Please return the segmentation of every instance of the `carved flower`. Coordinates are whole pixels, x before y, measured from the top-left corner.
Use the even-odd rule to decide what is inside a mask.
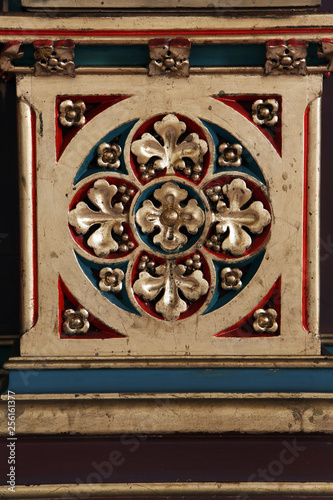
[[[209,286],[208,282],[204,279],[202,271],[196,270],[188,275],[184,275],[187,270],[187,266],[180,264],[176,265],[172,260],[155,268],[156,277],[145,271],[140,272],[138,280],[133,284],[133,290],[135,294],[144,298],[145,300],[152,301],[158,297],[161,292],[163,292],[162,296],[155,305],[155,309],[159,313],[168,321],[176,320],[180,315],[188,309],[188,304],[179,295],[179,289],[184,297],[191,302],[197,300],[208,292]]]
[[[99,287],[102,291],[106,292],[110,291],[114,293],[120,292],[122,289],[122,281],[124,277],[124,272],[120,269],[117,268],[113,269],[108,267],[104,267],[106,268],[101,269],[99,275],[101,279],[99,283]]]
[[[63,332],[69,335],[81,334],[85,334],[89,329],[90,325],[88,320],[89,314],[86,309],[82,308],[78,310],[69,309],[64,312],[63,317],[64,320],[63,325]]]
[[[277,101],[273,99],[268,99],[264,101],[261,98],[253,103],[252,108],[252,119],[256,125],[263,125],[272,126],[276,124],[278,120],[278,116],[277,111],[278,113],[279,106]]]
[[[185,132],[187,127],[185,123],[180,121],[174,114],[168,114],[162,120],[155,123],[154,128],[156,132],[162,140],[161,142],[149,133],[144,133],[140,139],[133,142],[131,148],[132,153],[136,156],[140,165],[140,169],[143,174],[143,180],[147,180],[154,175],[156,170],[161,170],[165,169],[168,175],[173,175],[176,170],[184,170],[188,167],[184,160],[185,158],[191,160],[194,166],[189,174],[198,175],[194,167],[202,165],[204,156],[208,149],[208,146],[205,140],[199,138],[198,134],[194,133],[187,135],[183,141],[178,143],[179,139]],[[144,166],[149,162],[148,174],[145,170]]]
[[[112,200],[116,193],[121,190],[122,186],[118,187],[111,185],[104,179],[100,179],[95,182],[93,187],[88,192],[88,198],[100,211],[93,211],[86,203],[82,201],[77,204],[76,208],[69,213],[69,224],[74,227],[78,234],[86,234],[92,226],[99,225],[99,228],[94,230],[88,239],[87,244],[92,248],[98,257],[104,257],[111,252],[115,252],[119,250],[127,251],[129,246],[124,243],[124,247],[120,248],[119,243],[112,237],[112,232],[118,235],[122,235],[124,231],[123,222],[127,221],[127,217],[124,213],[124,206],[122,202],[112,204]]]
[[[243,148],[240,144],[235,144],[231,145],[227,143],[220,144],[218,149],[221,154],[218,157],[218,164],[221,166],[225,166],[238,167],[241,165],[242,159],[241,157]]]
[[[165,74],[175,74],[181,76],[189,76],[189,59],[191,43],[188,39],[181,38],[169,40],[158,38],[160,39],[154,39],[149,41],[149,52],[151,60],[149,67],[149,76]]]
[[[274,309],[270,309],[265,310],[263,309],[259,309],[255,311],[253,316],[254,320],[253,327],[256,332],[261,333],[265,332],[269,333],[273,333],[277,331],[278,327],[277,318],[277,313]]]
[[[161,188],[155,190],[153,194],[154,198],[160,202],[161,206],[158,208],[149,200],[145,200],[142,207],[138,211],[136,215],[136,221],[146,235],[158,229],[159,233],[153,237],[153,241],[156,245],[160,245],[162,249],[168,252],[175,252],[180,248],[185,245],[188,240],[187,236],[180,232],[180,227],[185,227],[190,234],[196,234],[204,222],[204,213],[197,203],[196,199],[190,199],[186,206],[181,206],[180,202],[184,201],[188,197],[188,193],[185,189],[181,189],[174,183],[169,182],[164,184]]]
[[[113,144],[103,143],[98,146],[97,152],[98,156],[97,162],[99,166],[103,168],[116,169],[120,168],[120,162],[119,158],[121,154],[122,150],[118,144]]]
[[[85,123],[85,118],[84,113],[86,109],[84,102],[80,101],[76,101],[74,102],[70,100],[66,100],[60,103],[59,108],[60,113],[59,120],[62,126],[66,127],[79,126],[83,126]]]
[[[65,40],[60,40],[53,42],[50,40],[36,40],[34,43],[34,56],[36,60],[35,67],[35,75],[37,76],[54,74],[75,76],[74,51],[75,44],[72,40],[69,39]]]
[[[254,201],[251,205],[244,209],[241,208],[252,198],[252,191],[248,189],[244,180],[240,179],[234,179],[231,183],[223,186],[222,190],[214,190],[215,186],[206,190],[206,194],[214,201],[217,201],[216,208],[218,212],[213,212],[213,220],[218,222],[215,230],[216,232],[206,243],[207,248],[211,248],[215,251],[223,250],[237,256],[243,255],[246,250],[252,245],[252,239],[249,233],[256,234],[261,234],[264,228],[270,223],[271,219],[270,213],[265,209],[261,201]],[[221,244],[219,237],[228,231],[228,235]],[[228,199],[229,207],[223,200],[223,196]],[[248,232],[244,229],[248,228]]]
[[[225,290],[238,290],[242,287],[242,283],[241,278],[243,274],[241,270],[237,268],[233,268],[227,267],[221,270],[221,287]]]

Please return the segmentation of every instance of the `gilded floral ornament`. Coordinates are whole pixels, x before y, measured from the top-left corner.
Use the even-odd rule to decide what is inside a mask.
[[[237,268],[233,268],[227,267],[222,269],[221,274],[221,285],[222,289],[227,291],[232,290],[238,290],[242,287],[242,283],[241,279],[243,275],[242,271]]]
[[[244,262],[262,246],[268,235],[271,218],[269,204],[265,199],[267,192],[263,185],[249,174],[214,173],[214,164],[208,165],[208,144],[204,138],[209,136],[207,131],[198,132],[198,124],[187,118],[182,119],[174,114],[167,114],[141,125],[138,131],[136,124],[127,139],[119,134],[119,144],[125,144],[131,153],[120,172],[113,175],[101,173],[101,169],[119,169],[122,151],[117,141],[97,143],[92,167],[100,166],[99,173],[90,173],[87,166],[85,182],[82,176],[71,202],[68,218],[71,233],[76,244],[86,252],[87,260],[108,259],[100,268],[98,278],[94,283],[97,289],[117,307],[168,321],[182,320],[212,306],[209,312],[225,305],[250,281],[247,264],[236,266],[238,256]],[[233,168],[241,166],[243,150],[241,144],[223,140],[219,147],[216,165]],[[271,114],[278,110],[269,100],[259,102],[257,112],[261,112],[260,104],[268,106]],[[128,271],[125,280],[125,271],[118,262],[124,262]],[[133,178],[139,171],[141,175],[140,182]],[[143,181],[160,177],[147,185]],[[254,237],[263,232],[261,239]],[[275,327],[268,322],[267,328]],[[223,137],[222,129],[218,137]],[[260,325],[265,323],[261,317]],[[211,253],[219,254],[214,258]]]
[[[113,269],[109,267],[104,267],[106,268],[101,269],[99,275],[100,279],[99,283],[99,287],[100,291],[117,293],[122,290],[122,282],[124,278],[124,272],[120,269],[117,268]]]
[[[59,106],[59,113],[60,111],[59,121],[62,126],[67,127],[77,126],[77,127],[85,125],[85,118],[84,113],[86,109],[84,102],[80,101],[76,101],[74,102],[68,99],[69,100],[62,101]]]
[[[97,153],[98,157],[97,162],[100,167],[107,169],[118,169],[120,166],[120,162],[119,158],[122,151],[121,147],[117,144],[102,143],[98,146]]]
[[[140,272],[139,277],[133,286],[134,293],[139,296],[148,301],[154,301],[163,292],[162,296],[155,305],[156,312],[162,315],[165,320],[170,321],[177,320],[181,314],[188,310],[189,304],[179,296],[179,290],[189,302],[196,301],[208,292],[209,288],[209,284],[204,277],[202,271],[191,269],[189,274],[186,274],[188,270],[187,266],[182,264],[177,264],[173,261],[167,261],[166,263],[154,268],[154,275],[146,271]]]
[[[63,323],[63,332],[69,335],[74,335],[76,334],[81,335],[86,333],[89,329],[90,325],[88,320],[89,314],[86,309],[81,308],[77,310],[69,309],[65,310],[63,317],[64,322]]]
[[[144,133],[140,139],[133,142],[131,148],[132,153],[136,156],[141,168],[148,164],[152,175],[147,178],[154,176],[156,170],[166,170],[167,175],[174,175],[176,170],[184,170],[188,168],[187,163],[190,159],[192,165],[191,172],[197,166],[202,167],[204,156],[208,150],[208,146],[206,141],[199,138],[198,134],[194,133],[189,134],[178,144],[179,139],[186,131],[186,124],[178,119],[174,114],[167,114],[162,120],[155,123],[154,126],[155,131],[162,140],[159,140],[149,133]]]
[[[185,189],[181,189],[174,183],[169,182],[164,184],[161,188],[155,190],[153,194],[154,198],[160,202],[160,207],[156,207],[150,200],[145,200],[142,207],[138,211],[136,215],[136,221],[139,225],[144,233],[147,234],[154,232],[156,229],[160,232],[153,237],[154,244],[160,245],[163,250],[167,252],[175,252],[185,245],[188,240],[187,236],[179,231],[183,226],[192,235],[197,233],[199,229],[203,224],[205,219],[203,210],[198,205],[196,199],[190,199],[184,207],[180,203],[185,201],[189,195]]]
[[[220,154],[218,157],[218,164],[223,167],[240,167],[242,162],[242,157],[241,157],[243,149],[241,145],[236,143],[232,145],[227,142],[220,144],[218,149]]]
[[[34,43],[34,56],[36,61],[35,66],[35,76],[50,76],[54,74],[59,75],[75,77],[74,50],[75,44],[72,40],[68,39],[66,40],[61,40],[54,42],[50,40],[36,40]]]
[[[308,44],[306,41],[291,39],[288,42],[281,39],[273,39],[266,42],[266,52],[265,73],[266,75],[273,74],[275,75],[288,74],[300,75],[305,76],[307,72],[307,67],[306,60],[308,48]]]
[[[188,39],[182,38],[174,39],[170,40],[158,38],[159,39],[153,39],[149,41],[149,53],[151,60],[149,67],[149,76],[164,75],[162,74],[177,76],[189,76],[189,60],[191,43]]]
[[[201,268],[201,258],[199,254],[195,254],[192,258],[188,258],[185,262],[185,264],[187,268],[189,271],[193,271],[197,270]]]
[[[69,224],[74,227],[78,234],[86,234],[92,226],[99,225],[99,228],[92,233],[86,243],[92,248],[98,257],[104,257],[111,252],[115,252],[121,250],[118,243],[111,234],[122,235],[124,231],[123,222],[127,221],[128,217],[124,213],[124,206],[122,202],[112,203],[113,197],[118,193],[119,189],[116,185],[111,185],[104,179],[100,179],[95,182],[93,187],[88,192],[88,198],[100,211],[93,211],[86,203],[82,201],[77,204],[76,208],[69,212]]]
[[[146,255],[142,255],[138,264],[138,270],[143,271],[143,270],[147,270],[151,272],[155,269],[156,265],[156,263],[150,258]]]
[[[214,192],[215,187],[206,189],[206,194],[214,201],[216,201],[216,212],[213,212],[213,221],[217,223],[215,230],[215,234],[206,242],[206,246],[216,251],[222,250],[236,256],[241,256],[252,244],[252,239],[250,234],[261,234],[263,230],[271,221],[271,217],[268,211],[264,207],[262,201],[254,201],[251,205],[244,209],[241,208],[252,198],[252,191],[248,189],[244,180],[236,178],[231,183],[225,185]],[[227,236],[221,243],[221,236],[228,232]],[[247,228],[248,232],[244,229]]]
[[[278,102],[274,99],[269,99],[265,100],[259,99],[253,103],[252,108],[252,118],[255,124],[260,126],[264,125],[271,126],[275,125],[278,121],[278,112],[279,106]]]
[[[274,309],[270,309],[264,310],[266,309],[258,309],[254,312],[253,316],[254,320],[253,327],[256,332],[261,333],[275,333],[278,328],[277,317],[277,313]]]

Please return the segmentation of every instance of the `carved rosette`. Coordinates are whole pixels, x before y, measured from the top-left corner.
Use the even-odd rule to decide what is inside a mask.
[[[97,150],[97,164],[100,168],[100,174],[83,180],[70,205],[68,223],[77,250],[84,258],[93,262],[96,276],[96,289],[100,292],[121,297],[125,293],[138,313],[170,322],[184,319],[196,313],[203,314],[215,294],[238,294],[247,282],[247,260],[264,246],[270,232],[271,210],[265,186],[247,174],[237,172],[241,164],[242,146],[237,143],[221,143],[216,154],[208,131],[188,118],[173,114],[167,114],[150,120],[131,134],[132,140],[125,148],[124,161],[131,177],[120,172],[106,174],[105,169],[118,169],[121,149],[112,143],[102,143]],[[208,158],[215,158],[216,165],[225,167],[213,173],[214,166]],[[265,320],[260,317],[257,324]]]
[[[266,42],[266,51],[265,74],[267,75],[293,74],[306,76],[307,68],[306,60],[308,48],[308,43],[304,41],[295,39],[290,39],[288,42],[280,39],[273,39]]]
[[[160,207],[156,207],[153,202],[149,200],[145,200],[142,207],[138,211],[136,215],[136,221],[145,234],[153,233],[156,229],[159,232],[153,238],[153,242],[168,253],[175,252],[183,247],[188,242],[188,237],[181,231],[182,227],[187,233],[196,234],[200,228],[204,223],[204,212],[198,205],[197,201],[192,198],[185,202],[189,197],[188,191],[179,188],[177,184],[167,182],[160,188],[155,190],[153,194],[154,198],[160,202]],[[182,204],[184,201],[186,205]]]

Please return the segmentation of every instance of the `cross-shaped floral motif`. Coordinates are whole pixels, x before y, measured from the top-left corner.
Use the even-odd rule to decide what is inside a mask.
[[[154,125],[154,130],[162,140],[160,141],[150,133],[144,133],[140,139],[133,142],[131,148],[132,153],[136,156],[139,164],[144,165],[151,161],[153,170],[161,170],[166,169],[167,175],[172,175],[177,170],[182,170],[186,168],[186,164],[185,159],[191,160],[193,166],[197,166],[202,164],[204,156],[209,148],[205,140],[200,139],[197,133],[192,133],[188,135],[179,143],[179,139],[186,131],[186,124],[178,119],[174,114],[167,114],[161,121],[157,121]]]
[[[180,204],[189,197],[187,190],[179,188],[176,184],[168,182],[164,184],[161,188],[154,191],[154,198],[160,202],[161,206],[157,208],[150,200],[144,201],[143,207],[139,209],[136,215],[136,220],[144,233],[152,233],[155,229],[159,229],[159,233],[153,237],[153,242],[162,247],[162,249],[168,252],[175,252],[186,244],[188,240],[187,236],[180,232],[180,228],[185,227],[190,234],[196,234],[204,222],[204,213],[195,199],[190,199],[185,207]]]
[[[84,202],[79,202],[76,207],[69,214],[69,224],[74,227],[78,234],[86,234],[91,227],[98,224],[99,228],[94,231],[88,239],[87,244],[92,248],[98,257],[104,257],[111,252],[116,252],[119,248],[119,243],[112,237],[112,232],[118,235],[122,235],[124,231],[123,223],[128,221],[128,217],[124,212],[124,206],[122,202],[112,203],[113,197],[117,194],[118,190],[117,186],[111,185],[104,179],[100,179],[95,182],[93,188],[89,189],[88,196],[89,200],[100,210],[96,212],[93,210]]]
[[[155,300],[162,291],[163,293],[161,298],[155,305],[155,310],[163,316],[168,321],[176,320],[183,313],[188,309],[188,304],[179,295],[179,291],[190,301],[195,301],[208,292],[209,284],[204,277],[202,271],[195,270],[186,276],[187,266],[182,264],[177,264],[171,260],[155,268],[155,276],[145,270],[139,274],[139,279],[134,283],[133,288],[134,293],[142,297],[146,300]]]
[[[252,239],[250,235],[244,228],[245,226],[251,234],[260,234],[266,226],[270,223],[271,219],[270,213],[265,209],[261,201],[254,201],[251,205],[246,208],[241,208],[252,198],[252,191],[248,189],[244,180],[236,178],[229,184],[224,185],[222,189],[216,194],[217,198],[216,210],[213,214],[213,221],[217,223],[215,230],[217,236],[209,238],[211,243],[205,246],[214,246],[214,241],[218,242],[218,236],[223,235],[228,231],[228,235],[222,242],[220,246],[217,244],[216,251],[222,250],[236,256],[241,256],[252,244]],[[225,200],[229,201],[227,205]]]

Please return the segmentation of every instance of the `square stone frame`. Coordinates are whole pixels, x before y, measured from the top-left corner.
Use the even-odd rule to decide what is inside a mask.
[[[264,77],[256,75],[193,74],[187,80],[141,75],[81,75],[73,79],[54,76],[46,80],[28,75],[18,78],[20,161],[21,165],[22,265],[23,273],[22,300],[23,336],[21,340],[21,357],[30,357],[103,356],[115,359],[127,357],[128,361],[140,358],[164,360],[187,358],[221,359],[227,356],[315,356],[320,354],[320,342],[318,334],[319,272],[319,224],[320,98],[322,86],[322,75]],[[183,320],[170,325],[166,322],[156,332],[156,325],[149,321],[136,321],[127,339],[65,339],[59,337],[58,281],[59,274],[79,302],[85,300],[80,291],[86,286],[83,276],[73,274],[74,264],[71,238],[67,226],[68,201],[72,195],[72,180],[80,163],[80,140],[90,142],[87,151],[121,120],[124,113],[130,117],[132,108],[142,108],[141,118],[169,112],[192,115],[214,122],[226,112],[229,125],[234,130],[238,129],[244,145],[259,158],[258,162],[270,183],[273,214],[271,237],[267,245],[264,273],[266,282],[262,286],[260,270],[244,291],[249,301],[247,313],[253,310],[278,278],[282,276],[281,335],[273,338],[219,338],[214,335],[236,323],[238,307],[242,310],[242,293],[223,308],[228,321],[217,321],[217,311],[201,317],[202,327],[197,330],[198,338],[193,342],[193,321]],[[56,133],[55,124],[56,97],[60,95],[110,95],[119,93],[132,96],[105,111],[101,120],[93,120],[77,133],[57,164],[54,138]],[[264,136],[246,119],[212,97],[222,93],[226,95],[282,95],[282,159]],[[94,298],[82,305],[107,325],[116,329],[117,313],[113,313],[109,322],[106,314],[100,314],[107,299]],[[64,184],[64,177],[73,164],[72,175]],[[204,335],[208,324],[211,332],[209,340]],[[308,332],[304,327],[304,315],[308,318]],[[288,170],[288,183],[282,178]],[[124,317],[117,320],[124,325]],[[153,332],[153,336],[147,336],[147,331]],[[277,259],[282,250],[284,255]],[[134,354],[127,356],[129,350]]]

